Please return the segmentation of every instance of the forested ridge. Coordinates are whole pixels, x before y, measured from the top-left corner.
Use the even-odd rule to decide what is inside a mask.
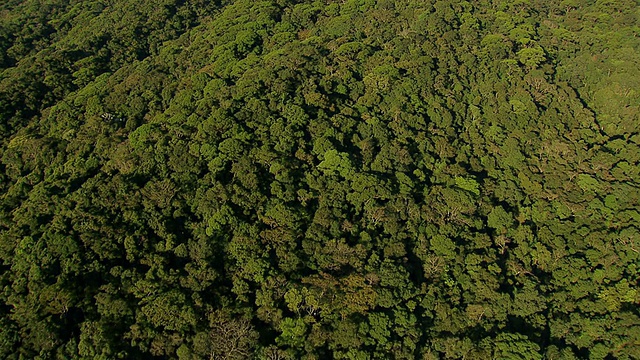
[[[217,0],[85,0],[4,0],[0,12],[0,359],[640,359],[640,2],[636,0],[435,0]]]

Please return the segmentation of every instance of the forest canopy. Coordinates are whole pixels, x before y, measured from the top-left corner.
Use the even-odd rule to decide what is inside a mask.
[[[7,0],[0,4],[0,356],[7,359],[565,359],[639,359],[640,342],[640,0],[422,0],[188,0],[137,1],[121,0]]]

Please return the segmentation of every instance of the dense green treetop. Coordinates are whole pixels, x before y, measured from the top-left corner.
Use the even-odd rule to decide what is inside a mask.
[[[312,1],[295,0],[238,1],[13,0],[0,3],[0,355],[7,359],[525,359],[638,359],[640,348],[640,4],[638,0],[572,0],[440,1],[378,0]]]

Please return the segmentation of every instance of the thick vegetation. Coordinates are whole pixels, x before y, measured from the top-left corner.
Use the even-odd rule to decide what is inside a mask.
[[[636,0],[439,0],[331,0],[141,1],[119,0],[8,0],[0,8],[0,359],[129,359],[133,358],[226,359],[638,359],[640,346],[640,3]]]

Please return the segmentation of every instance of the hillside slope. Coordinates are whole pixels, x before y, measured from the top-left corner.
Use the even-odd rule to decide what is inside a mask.
[[[348,0],[344,1],[123,1],[13,0],[0,5],[0,328],[0,357],[52,359],[178,358],[183,359],[460,359],[636,359],[640,351],[640,130],[640,4],[637,0],[471,1]]]

